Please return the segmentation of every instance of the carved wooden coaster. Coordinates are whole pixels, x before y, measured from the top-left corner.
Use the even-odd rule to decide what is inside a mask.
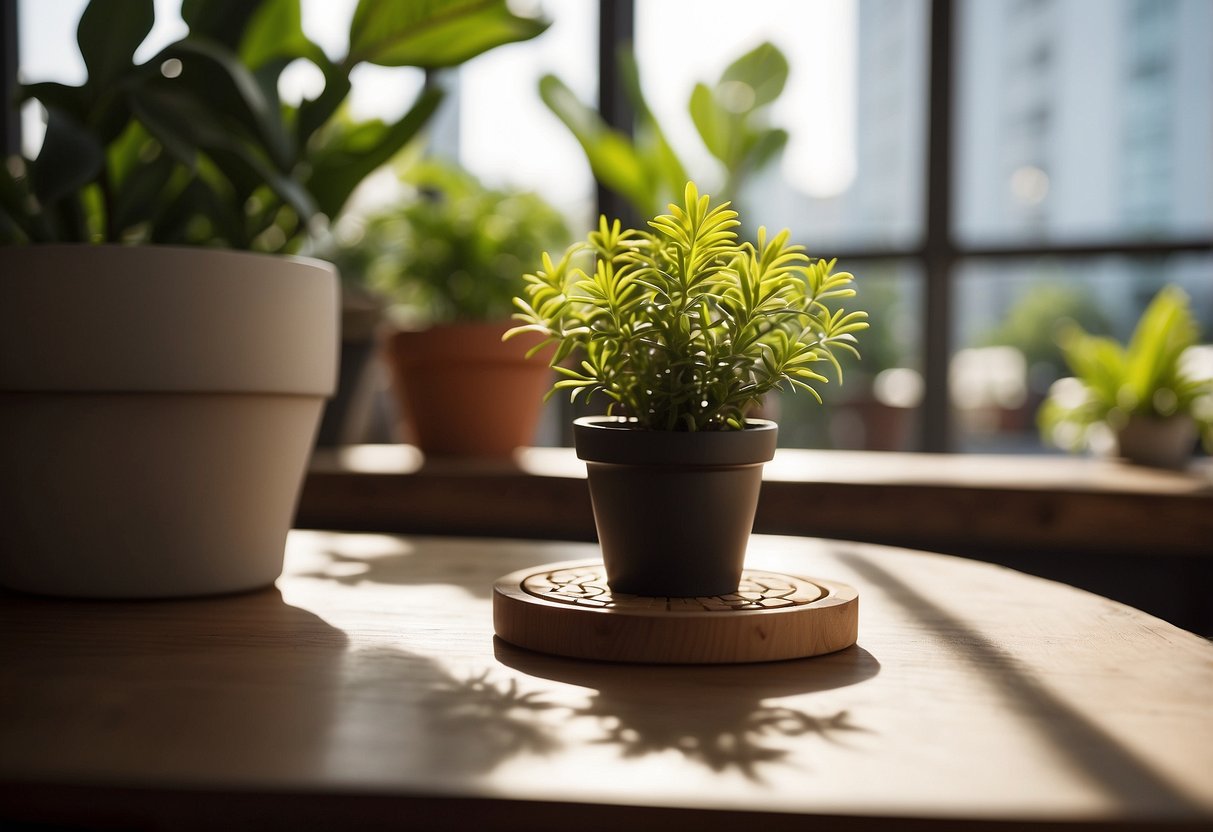
[[[758,570],[745,570],[738,592],[712,597],[680,598],[649,597],[611,593],[601,561],[577,561],[533,567],[504,576],[495,583],[493,600],[495,632],[501,639],[521,647],[568,657],[626,662],[661,663],[740,663],[801,658],[837,651],[856,643],[858,624],[858,591],[845,584]]]

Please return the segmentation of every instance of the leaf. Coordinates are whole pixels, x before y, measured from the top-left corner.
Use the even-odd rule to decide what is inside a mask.
[[[187,24],[191,38],[211,40],[232,51],[238,50],[250,18],[259,11],[259,5],[248,0],[181,0],[181,14],[183,21]]]
[[[718,103],[711,90],[704,83],[699,83],[694,87],[689,103],[689,111],[693,122],[705,146],[718,159],[727,165],[731,164],[733,157],[733,143],[732,136],[735,128],[732,122],[738,120],[736,116],[725,111]]]
[[[414,0],[407,2],[392,0],[360,0],[351,23],[347,67],[366,62],[386,66],[414,66],[432,69],[455,66],[500,45],[531,39],[547,29],[550,22],[512,14],[505,0]]]
[[[162,195],[176,167],[171,157],[161,152],[157,157],[149,161],[143,161],[130,167],[129,173],[115,183],[113,189],[110,225],[119,232],[139,223],[150,220],[162,206]]]
[[[553,75],[546,75],[539,81],[540,97],[548,107],[568,128],[582,146],[596,180],[620,195],[645,215],[651,215],[656,198],[654,184],[642,160],[626,137],[608,127],[597,112],[579,101],[563,81]]]
[[[53,82],[42,82],[34,84],[21,86],[15,104],[31,99],[36,99],[46,108],[54,108],[70,116],[82,125],[87,121],[91,103],[87,90],[83,87],[75,87]]]
[[[325,56],[323,51],[306,36],[303,30],[300,0],[264,0],[256,8],[241,38],[238,53],[242,62],[254,72],[273,60],[305,58],[314,61]]]
[[[188,97],[207,108],[206,118],[216,125],[242,129],[245,139],[258,145],[279,169],[285,170],[292,166],[294,153],[293,139],[288,136],[280,110],[269,101],[253,74],[229,51],[216,44],[203,40],[188,38],[172,45],[160,54],[164,57],[176,57],[183,63],[180,77],[154,81],[157,86],[166,84],[175,94]]]
[[[148,87],[131,93],[132,108],[151,133],[177,161],[193,170],[200,163],[200,152],[205,152],[212,160],[214,174],[221,175],[235,194],[234,201],[223,209],[230,217],[211,217],[231,228],[244,222],[244,200],[263,184],[306,220],[316,213],[316,203],[302,185],[291,176],[280,171],[260,154],[256,147],[225,131],[222,126],[208,119],[206,110],[191,98],[174,95],[171,87]]]
[[[790,136],[787,131],[781,128],[764,129],[751,144],[747,151],[746,166],[753,171],[762,168],[775,158],[786,146]]]
[[[93,134],[86,130],[67,114],[55,108],[47,108],[47,128],[43,144],[37,159],[30,167],[30,180],[33,192],[42,204],[47,207],[82,188],[99,177],[105,161],[104,150]]]
[[[744,85],[748,90],[749,105],[737,111],[748,111],[771,103],[777,99],[784,89],[789,73],[789,65],[783,53],[771,43],[765,42],[735,60],[722,74],[718,88],[734,84]],[[739,98],[747,97],[745,93],[734,93]]]
[[[77,28],[77,42],[88,73],[87,87],[96,96],[107,90],[133,67],[133,55],[153,28],[155,14],[153,0],[91,0],[82,15]]]
[[[315,99],[305,100],[299,105],[295,126],[295,136],[297,148],[306,148],[312,136],[332,118],[345,100],[351,89],[351,84],[347,74],[324,55],[317,55],[311,60],[323,73],[325,80],[324,90]]]
[[[377,121],[360,124],[351,130],[337,131],[327,137],[327,143],[313,153],[311,170],[303,182],[314,198],[319,210],[330,218],[335,218],[353,191],[369,174],[388,161],[424,127],[442,99],[442,91],[432,88],[425,91],[401,120],[389,126]]]

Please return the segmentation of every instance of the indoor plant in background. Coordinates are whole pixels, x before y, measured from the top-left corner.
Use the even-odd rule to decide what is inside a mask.
[[[428,159],[408,168],[403,178],[413,189],[412,196],[368,218],[355,250],[370,259],[365,270],[366,285],[386,299],[395,327],[386,338],[384,354],[391,375],[403,437],[429,455],[507,457],[518,447],[532,443],[541,411],[541,396],[552,380],[549,369],[525,358],[530,345],[517,341],[504,342],[501,336],[511,325],[512,298],[523,290],[522,272],[546,249],[567,244],[568,233],[560,213],[534,193],[484,187],[472,175],[448,163]]]
[[[570,390],[573,398],[601,393],[613,403],[608,416],[579,418],[574,425],[577,454],[587,462],[592,501],[609,584],[614,591],[649,596],[700,596],[727,593],[737,588],[757,504],[763,464],[774,456],[777,429],[773,422],[746,418],[746,411],[771,389],[800,389],[821,400],[813,386],[828,380],[816,368],[822,361],[839,372],[837,352],[856,353],[854,333],[867,326],[865,312],[830,308],[826,302],[853,296],[852,274],[833,271],[834,262],[811,258],[783,232],[770,238],[761,228],[754,243],[737,239],[738,216],[726,203],[715,207],[687,182],[682,206],[652,220],[647,230],[626,230],[601,218],[598,229],[555,261],[545,254],[541,270],[527,276],[526,297],[516,299],[518,325],[506,337],[535,332],[557,347],[549,363],[562,376],[550,391]],[[582,359],[576,368],[563,364],[575,352]]]
[[[1213,372],[1195,373],[1190,365],[1199,336],[1186,294],[1177,286],[1167,286],[1156,295],[1141,317],[1127,345],[1123,346],[1111,338],[1091,335],[1074,323],[1063,331],[1059,341],[1072,376],[1056,381],[1037,415],[1043,439],[1073,452],[1101,445],[1111,445],[1119,455],[1130,462],[1161,467],[1181,468],[1188,463],[1200,433],[1206,448],[1213,449]]]
[[[400,121],[355,123],[337,117],[358,63],[446,67],[500,43],[536,35],[545,24],[511,15],[504,2],[406,4],[361,0],[351,22],[349,55],[333,62],[303,35],[298,0],[185,0],[180,11],[190,34],[140,65],[132,57],[154,24],[152,0],[93,0],[85,10],[77,34],[89,78],[81,88],[46,82],[22,88],[22,98],[37,98],[47,110],[46,138],[36,159],[8,158],[0,174],[0,301],[0,503],[7,509],[0,533],[0,585],[33,592],[94,597],[170,597],[243,590],[271,584],[281,570],[283,547],[323,402],[334,386],[338,284],[331,264],[279,254],[304,251],[313,231],[341,208],[357,184],[417,133],[437,106],[441,93],[426,90]],[[325,75],[324,91],[294,107],[278,100],[281,70],[299,57],[312,61]]]
[[[636,117],[632,137],[610,127],[595,108],[581,102],[565,83],[553,75],[544,76],[539,83],[540,95],[547,106],[564,123],[582,147],[596,180],[625,199],[637,219],[657,214],[669,201],[678,199],[688,178],[686,169],[643,96],[635,55],[629,48],[619,51],[620,76]],[[725,178],[717,192],[722,198],[735,200],[748,177],[770,163],[788,143],[787,131],[768,125],[770,108],[783,91],[790,71],[784,54],[771,43],[763,43],[728,64],[715,84],[696,83],[688,103],[689,113],[706,150],[719,162]]]

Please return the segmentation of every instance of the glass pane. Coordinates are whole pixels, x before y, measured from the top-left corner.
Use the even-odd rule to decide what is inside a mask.
[[[696,81],[715,86],[727,64],[767,40],[780,49],[789,62],[789,79],[782,94],[771,107],[771,124],[788,130],[789,141],[782,155],[750,179],[738,198],[755,224],[790,229],[813,248],[906,246],[915,244],[922,234],[927,16],[926,0],[830,0],[808,3],[798,0],[750,0],[742,14],[731,0],[696,0],[693,14],[681,0],[636,0],[636,50],[641,80],[648,102],[689,172],[705,193],[720,187],[726,177],[721,163],[711,156],[690,118],[688,104]]]
[[[1213,30],[1213,4],[1202,0],[990,0],[958,4],[959,24],[956,197],[956,230],[965,244],[1116,239],[1213,234],[1213,55],[1208,36]]]
[[[1187,291],[1205,343],[1213,340],[1213,257],[1202,254],[1185,254],[1166,257],[1100,257],[1061,261],[1052,258],[966,261],[958,272],[953,335],[958,348],[950,363],[950,383],[958,450],[993,452],[1045,452],[1034,422],[1036,411],[1054,381],[1069,374],[1055,340],[1058,323],[1069,318],[1094,333],[1111,335],[1123,343],[1127,340],[1146,305],[1166,283],[1175,283]]]
[[[831,374],[831,382],[818,387],[826,406],[819,406],[808,393],[783,394],[767,406],[780,425],[780,447],[882,450],[910,450],[918,447],[920,408],[923,392],[922,271],[909,261],[880,260],[839,264],[856,275],[858,295],[851,305],[869,311],[872,328],[858,335],[862,360],[843,359],[844,385],[838,386]]]
[[[543,15],[553,23],[549,29],[533,41],[501,47],[474,59],[459,70],[457,153],[462,165],[492,186],[510,186],[536,191],[565,213],[577,236],[596,220],[594,180],[579,144],[539,98],[538,87],[540,77],[551,72],[563,80],[581,100],[593,105],[597,100],[598,70],[597,58],[598,4],[579,0],[546,0],[542,5]]]

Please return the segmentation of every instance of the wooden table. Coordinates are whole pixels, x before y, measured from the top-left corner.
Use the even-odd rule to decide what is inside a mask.
[[[751,546],[749,565],[848,582],[860,590],[859,645],[827,657],[771,664],[703,667],[615,665],[559,659],[514,648],[493,639],[490,588],[497,576],[537,564],[594,556],[593,544],[294,532],[289,540],[287,571],[275,590],[233,597],[181,602],[75,603],[0,594],[0,820],[148,829],[696,829],[758,824],[764,829],[1015,829],[1070,824],[1083,828],[1210,828],[1213,824],[1213,645],[1196,636],[1099,596],[983,563],[877,545],[759,536]]]
[[[1194,632],[1213,635],[1213,460],[1201,459],[1184,471],[1157,470],[1106,459],[1057,456],[1022,457],[985,455],[861,452],[780,449],[767,465],[754,528],[759,532],[862,541],[970,556],[1081,587],[1135,606]],[[583,464],[570,448],[521,448],[511,461],[428,459],[408,445],[367,445],[317,451],[301,496],[296,525],[303,528],[418,534],[434,533],[593,541],[595,531]]]

